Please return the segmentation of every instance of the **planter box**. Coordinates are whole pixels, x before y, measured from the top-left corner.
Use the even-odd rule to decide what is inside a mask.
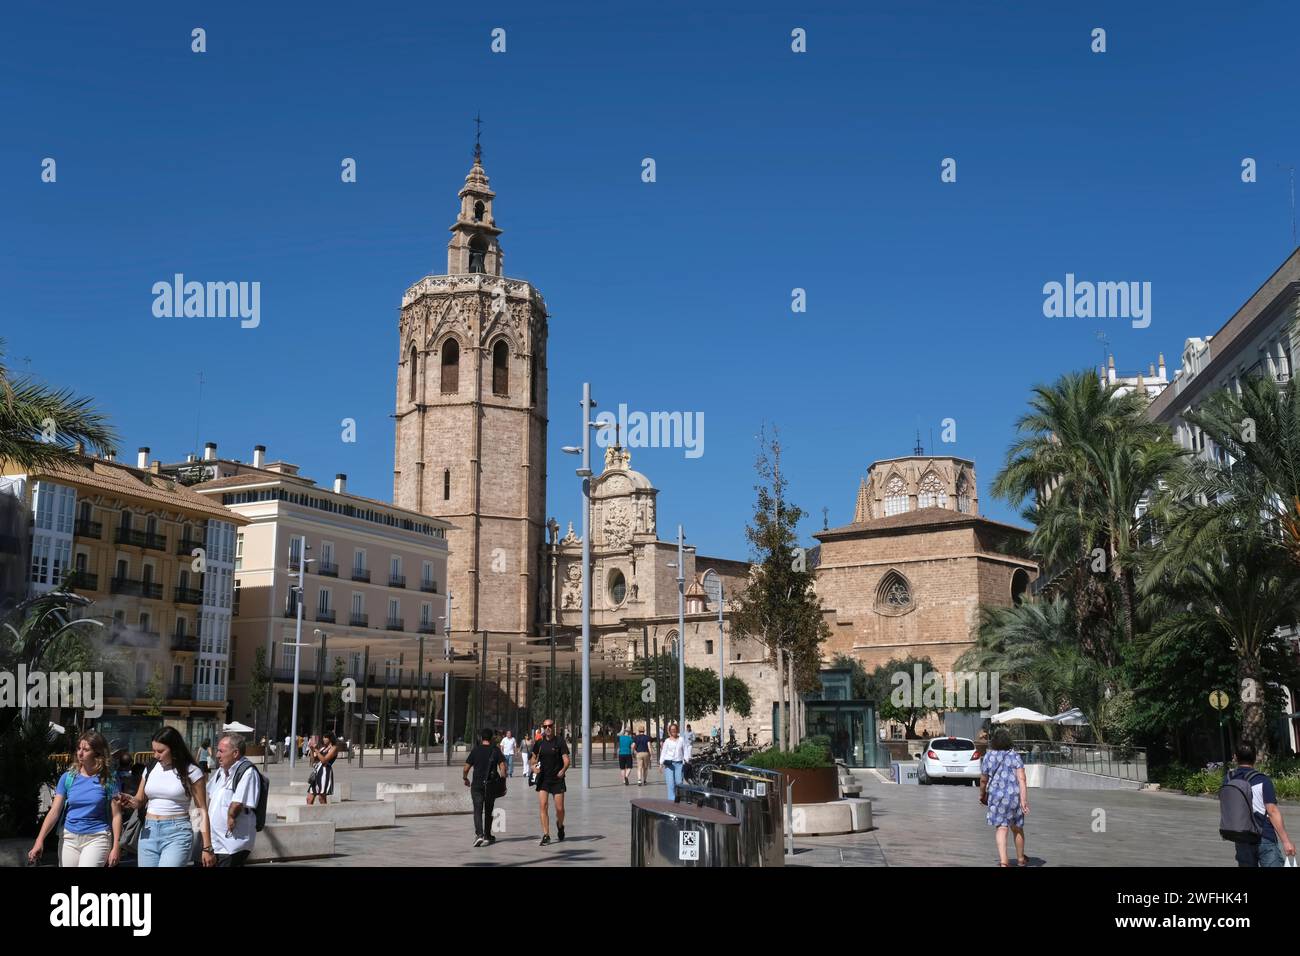
[[[787,783],[793,783],[792,801],[795,805],[833,802],[840,799],[838,771],[835,765],[823,768],[797,769],[780,767],[770,768],[786,776]]]

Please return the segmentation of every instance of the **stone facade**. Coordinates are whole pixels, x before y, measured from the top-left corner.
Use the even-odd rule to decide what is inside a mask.
[[[460,209],[448,247],[447,274],[425,277],[406,290],[400,310],[394,477],[395,505],[451,522],[449,584],[453,599],[453,632],[487,631],[504,640],[536,634],[545,515],[546,371],[547,310],[541,294],[528,282],[506,277],[493,207],[494,198],[479,153],[460,193]]]
[[[1033,561],[1014,555],[1013,540],[1025,538],[1025,530],[979,517],[973,461],[917,456],[875,462],[859,489],[855,523],[815,534],[819,542],[815,583],[833,633],[823,655],[828,659],[839,653],[858,658],[869,672],[894,657],[928,656],[939,671],[952,670],[958,657],[974,644],[981,605],[1008,606],[1023,597],[1038,571]],[[902,503],[907,507],[896,513],[884,514]]]

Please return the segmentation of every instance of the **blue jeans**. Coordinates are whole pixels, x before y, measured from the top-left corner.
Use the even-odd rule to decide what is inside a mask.
[[[513,776],[513,762],[514,754],[504,756],[507,769],[506,776],[508,778]]]
[[[190,817],[185,816],[161,820],[145,818],[138,841],[137,867],[179,867],[189,865],[193,841]]]
[[[669,801],[675,801],[675,797],[676,787],[682,785],[683,781],[683,761],[672,761],[663,765],[667,790],[667,796]]]
[[[1284,860],[1279,841],[1264,839],[1257,846],[1243,843],[1236,843],[1236,858],[1240,867],[1279,868],[1284,867]]]

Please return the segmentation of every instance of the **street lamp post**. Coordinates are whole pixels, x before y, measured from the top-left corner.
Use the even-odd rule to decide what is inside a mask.
[[[296,588],[297,596],[295,640],[294,675],[291,714],[291,726],[290,735],[291,741],[289,770],[291,783],[293,778],[298,750],[297,742],[298,716],[298,702],[300,679],[300,665],[302,640],[303,607],[305,596],[305,567],[309,559],[305,556],[308,549],[305,534],[298,538],[300,545],[298,560],[298,583]]]
[[[439,618],[444,621],[444,654],[448,667],[444,677],[444,712],[442,738],[444,760],[449,766],[450,760],[449,741],[448,737],[450,729],[449,719],[449,709],[451,670],[451,663],[454,656],[450,639],[452,619],[453,596],[449,591],[446,598],[446,615]]]
[[[581,719],[579,731],[582,735],[582,785],[585,790],[590,788],[591,743],[590,738],[590,610],[591,605],[590,508],[590,481],[592,474],[590,458],[590,429],[600,424],[591,420],[591,410],[597,405],[591,398],[590,383],[584,383],[581,405],[581,446],[565,446],[562,451],[572,454],[581,454],[582,465],[575,473],[580,477],[583,497],[582,514],[582,598],[581,621],[582,645],[582,676]]]
[[[678,525],[678,546],[677,577],[679,593],[678,663],[679,691],[679,732],[684,738],[686,731],[684,714],[685,674],[684,657],[685,643],[684,620],[684,594],[685,588],[684,565],[684,538],[683,527]]]

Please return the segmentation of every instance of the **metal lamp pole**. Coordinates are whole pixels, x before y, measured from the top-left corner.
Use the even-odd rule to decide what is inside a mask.
[[[448,591],[446,603],[446,615],[442,618],[444,622],[444,653],[448,667],[447,671],[444,676],[444,707],[443,730],[443,753],[445,761],[449,761],[449,708],[451,669],[453,654],[450,638],[452,621],[452,609],[453,599],[452,594]]]
[[[725,717],[725,661],[723,613],[724,586],[721,578],[714,569],[709,569],[704,576],[705,582],[704,586],[710,597],[714,599],[717,605],[718,615],[719,666],[719,747],[726,740]]]
[[[291,748],[289,770],[289,778],[292,783],[298,751],[297,738],[298,703],[300,679],[300,665],[302,640],[303,607],[305,596],[305,567],[308,562],[306,555],[308,549],[305,534],[299,537],[300,543],[297,594],[295,641],[294,673],[291,716]]]
[[[684,660],[685,638],[684,633],[684,593],[685,589],[684,566],[684,538],[683,527],[678,525],[678,559],[677,563],[679,596],[678,662],[679,692],[679,733],[685,738],[686,729],[684,714],[685,673]]]
[[[597,405],[591,398],[590,383],[584,383],[581,405],[581,447],[567,446],[563,449],[566,453],[581,454],[582,465],[575,473],[580,477],[583,497],[582,514],[582,611],[581,618],[582,652],[581,719],[579,731],[582,735],[582,789],[590,789],[591,742],[590,727],[590,618],[591,596],[590,515],[590,479],[592,475],[590,456],[590,429],[599,425],[591,420],[591,410]]]

